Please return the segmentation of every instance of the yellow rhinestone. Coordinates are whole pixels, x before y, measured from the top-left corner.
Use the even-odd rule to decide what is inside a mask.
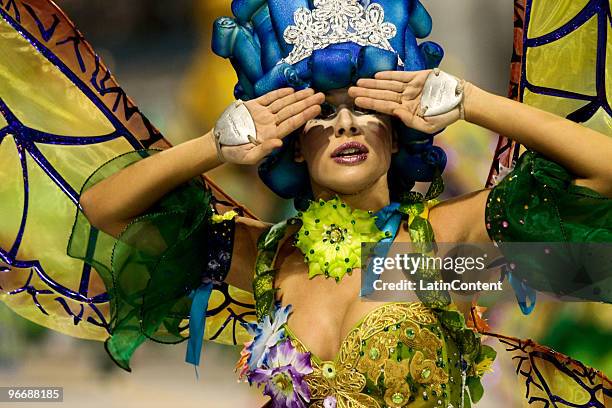
[[[427,368],[426,368],[421,371],[421,376],[423,379],[427,379],[429,378],[431,374],[431,370]]]
[[[322,373],[324,377],[328,379],[332,379],[335,378],[336,374],[335,366],[333,364],[329,363],[325,363],[322,367]]]

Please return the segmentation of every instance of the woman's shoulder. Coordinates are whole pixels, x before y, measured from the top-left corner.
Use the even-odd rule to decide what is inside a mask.
[[[235,219],[235,240],[237,245],[240,246],[243,251],[247,249],[251,252],[256,253],[257,243],[262,234],[269,230],[272,224],[260,220],[242,216],[237,216]]]
[[[486,205],[491,189],[486,189],[478,190],[442,201],[430,209],[429,216],[429,220],[432,226],[437,242],[490,242],[486,227],[485,214]]]
[[[242,216],[238,216],[235,220],[236,222],[236,226],[241,228],[247,231],[255,236],[259,236],[263,232],[270,228],[273,224],[256,219]]]

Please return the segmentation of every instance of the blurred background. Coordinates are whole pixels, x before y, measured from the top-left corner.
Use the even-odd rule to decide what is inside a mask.
[[[213,19],[229,13],[229,0],[137,0],[123,1],[101,0],[57,0],[58,5],[63,8],[106,62],[126,92],[134,98],[145,115],[175,144],[200,136],[210,129],[218,116],[231,101],[235,75],[228,62],[212,55],[209,44]],[[198,381],[192,367],[184,363],[185,345],[169,346],[147,343],[136,353],[131,374],[116,368],[106,355],[101,343],[74,339],[57,334],[24,321],[0,304],[0,385],[43,386],[64,386],[64,407],[170,407],[178,404],[182,407],[261,407],[265,401],[258,391],[237,383],[233,368],[241,350],[213,344],[206,344]],[[434,29],[430,39],[441,44],[447,53],[441,68],[497,94],[506,95],[513,36],[513,0],[422,1],[433,16]],[[489,315],[490,323],[496,332],[522,338],[532,338],[608,373],[612,374],[612,316],[609,308],[588,304],[563,304],[542,300],[530,317],[523,317],[515,302],[496,305]],[[457,123],[437,137],[437,143],[447,151],[449,162],[445,175],[448,197],[484,187],[497,137],[486,130],[464,123]],[[260,183],[254,168],[227,166],[214,170],[211,177],[229,193],[263,219],[273,221],[284,218],[293,211],[291,203],[277,198]],[[503,358],[503,348],[491,341],[500,353],[492,374],[485,377],[485,397],[478,407],[519,406],[520,394],[511,360]]]

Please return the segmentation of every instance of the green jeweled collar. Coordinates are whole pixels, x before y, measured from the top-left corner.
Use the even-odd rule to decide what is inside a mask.
[[[387,231],[381,231],[376,224],[376,216],[373,212],[351,208],[337,197],[327,201],[321,200],[312,202],[306,211],[298,213],[298,218],[303,223],[296,236],[296,241],[295,245],[304,255],[309,268],[309,278],[319,275],[332,277],[338,281],[355,268],[361,268],[360,250],[362,242],[378,242],[391,234]]]

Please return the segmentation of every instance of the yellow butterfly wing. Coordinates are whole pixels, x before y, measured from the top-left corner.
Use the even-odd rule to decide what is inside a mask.
[[[45,327],[79,338],[103,340],[108,337],[109,304],[105,288],[95,269],[65,254],[78,204],[80,188],[92,172],[112,158],[127,152],[144,148],[165,148],[169,145],[128,97],[79,31],[53,2],[44,0],[0,2],[0,137],[0,299],[18,314]],[[255,319],[252,294],[221,284],[212,294],[205,338],[228,344],[243,343],[248,337],[240,322]],[[214,194],[231,206],[236,203],[212,185]]]
[[[612,110],[610,102],[612,98],[612,20],[609,0],[515,0],[515,36],[509,96],[514,99],[572,120],[612,137]],[[493,185],[498,173],[512,166],[518,156],[520,147],[502,135],[499,140],[489,178],[488,185]]]

